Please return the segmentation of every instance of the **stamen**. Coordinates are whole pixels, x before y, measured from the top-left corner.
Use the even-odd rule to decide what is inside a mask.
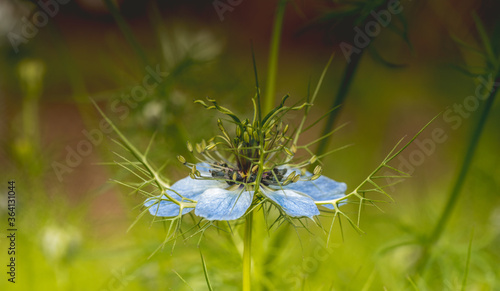
[[[317,165],[314,170],[313,173],[315,175],[321,175],[322,171],[322,167],[319,165]]]
[[[196,150],[199,154],[203,152],[203,147],[202,149],[201,144],[197,143],[196,146],[195,144]]]
[[[295,172],[294,172],[290,173],[290,174],[286,179],[286,181],[290,181],[296,176]]]
[[[213,144],[209,144],[205,149],[206,151],[210,151],[214,149],[215,147],[216,149],[216,144],[212,143]]]
[[[289,125],[287,124],[284,129],[283,131],[283,135],[285,135],[287,132],[289,128]]]
[[[186,160],[182,155],[178,155],[177,158],[179,161],[180,162],[183,164],[186,164]]]

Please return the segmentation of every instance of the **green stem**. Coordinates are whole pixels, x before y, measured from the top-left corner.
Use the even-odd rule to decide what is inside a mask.
[[[432,246],[439,240],[460,197],[462,187],[464,183],[472,161],[483,130],[492,107],[498,88],[494,86],[491,91],[486,101],[485,106],[478,122],[472,133],[469,144],[461,168],[444,209],[433,231],[424,246],[422,257],[416,269],[419,274],[427,264],[430,256]],[[494,82],[500,82],[500,73],[495,78]]]
[[[266,87],[266,91],[264,105],[264,110],[265,114],[271,111],[274,105],[275,101],[275,90],[277,70],[278,56],[279,51],[282,28],[284,16],[287,0],[280,0],[279,2],[274,20],[269,59],[268,66],[268,71]]]
[[[363,53],[367,49],[365,48],[358,54],[353,53],[350,63],[346,67],[342,77],[341,84],[337,92],[336,98],[334,100],[330,108],[332,109],[344,103],[346,97],[359,63]],[[334,126],[336,119],[341,111],[338,109],[331,112],[326,122],[322,132],[321,136],[325,136],[331,132]],[[321,156],[325,151],[329,143],[330,137],[327,137],[320,142],[316,151],[316,156]]]
[[[246,217],[245,230],[244,244],[243,261],[243,286],[242,291],[251,291],[251,250],[252,230],[253,216],[253,212],[249,212]]]

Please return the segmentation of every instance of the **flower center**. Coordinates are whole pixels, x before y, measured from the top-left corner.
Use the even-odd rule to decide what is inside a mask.
[[[219,179],[224,179],[228,185],[233,185],[237,183],[251,183],[256,181],[258,171],[256,167],[252,169],[245,170],[239,169],[234,169],[229,167],[227,163],[220,163],[216,162],[215,165],[218,168],[210,170],[212,177]],[[264,172],[262,176],[261,183],[266,186],[271,185],[279,185],[282,181],[288,169],[283,169],[273,168],[272,170]]]

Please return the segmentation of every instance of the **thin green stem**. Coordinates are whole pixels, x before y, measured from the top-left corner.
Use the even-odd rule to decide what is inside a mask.
[[[340,105],[344,103],[346,97],[363,53],[367,49],[365,48],[358,54],[353,53],[350,63],[346,67],[344,71],[340,86],[337,92],[336,98],[334,100],[330,108],[335,108]],[[331,132],[334,126],[336,120],[340,112],[341,111],[337,109],[332,111],[328,117],[322,132],[321,136],[324,136]],[[316,152],[316,156],[321,156],[325,151],[328,145],[330,138],[324,138],[318,145]]]
[[[246,217],[245,230],[244,244],[243,261],[243,286],[242,291],[251,291],[251,251],[252,231],[253,215],[253,211],[248,213]]]
[[[451,215],[460,197],[462,187],[464,183],[471,165],[473,158],[475,152],[488,117],[492,108],[496,94],[499,88],[495,86],[492,89],[486,101],[483,111],[477,124],[472,133],[468,147],[458,175],[447,202],[435,227],[424,246],[422,257],[416,269],[419,274],[426,266],[430,257],[431,249],[440,238],[443,233]],[[495,79],[495,83],[500,82],[500,74]]]
[[[287,0],[280,0],[277,9],[274,20],[270,51],[269,59],[268,64],[268,70],[266,87],[266,91],[264,103],[264,111],[266,114],[271,111],[274,105],[275,101],[276,80],[278,59],[281,35],[284,16]]]

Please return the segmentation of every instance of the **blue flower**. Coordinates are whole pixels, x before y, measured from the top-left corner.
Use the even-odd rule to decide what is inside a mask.
[[[209,220],[235,220],[243,216],[250,207],[256,196],[266,198],[290,217],[312,217],[321,214],[315,202],[320,201],[329,201],[344,197],[346,189],[346,183],[338,182],[324,176],[315,177],[308,172],[301,176],[300,170],[286,167],[276,168],[271,171],[264,172],[260,184],[260,191],[256,191],[249,184],[254,181],[256,175],[249,170],[247,175],[234,169],[226,164],[216,163],[211,164],[201,163],[192,168],[198,172],[198,176],[191,175],[174,183],[167,192],[169,196],[180,202],[195,201],[194,214]],[[180,215],[180,206],[170,200],[164,195],[148,198],[144,204],[149,210],[152,215],[163,217],[174,217]],[[194,207],[182,209],[182,215],[192,211]],[[325,204],[324,207],[333,209],[332,204]],[[284,178],[287,173],[289,178]],[[246,183],[241,182],[245,179]]]

